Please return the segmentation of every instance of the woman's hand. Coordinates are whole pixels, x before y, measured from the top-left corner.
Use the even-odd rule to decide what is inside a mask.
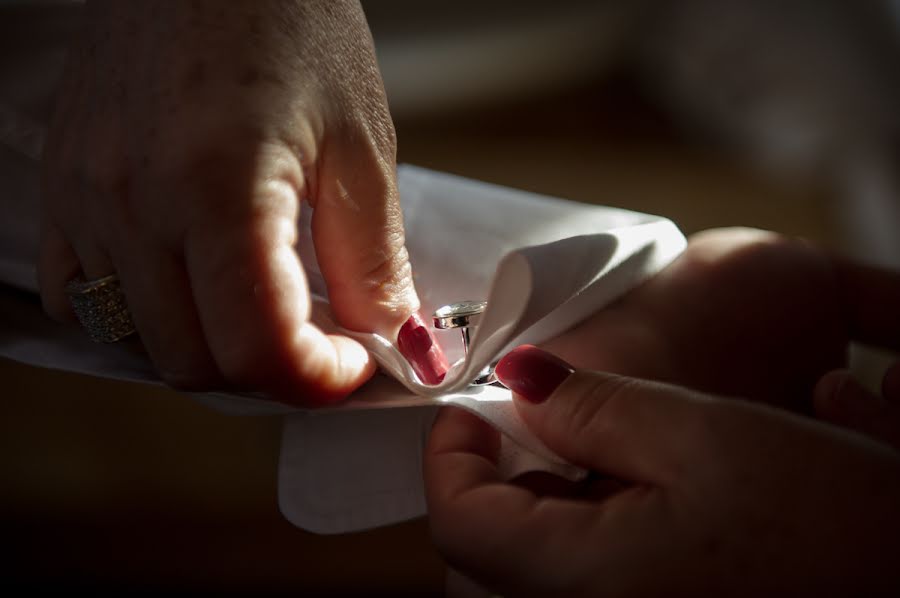
[[[897,592],[900,587],[895,561],[900,545],[900,455],[885,446],[855,434],[750,402],[722,399],[672,386],[606,374],[577,371],[538,349],[522,347],[503,359],[496,372],[515,392],[520,415],[532,431],[555,453],[599,474],[569,497],[551,496],[500,479],[497,469],[498,433],[476,417],[456,409],[445,409],[433,427],[425,462],[426,490],[435,542],[450,564],[498,593],[512,595],[862,595]]]
[[[718,229],[693,235],[685,252],[666,269],[574,329],[545,344],[545,348],[579,367],[675,383],[712,393],[741,396],[810,412],[813,386],[827,372],[844,366],[850,339],[900,350],[900,275],[836,260],[812,245],[767,232],[747,229]]]
[[[309,202],[316,251],[337,322],[348,329],[377,332],[395,339],[402,324],[416,340],[422,324],[409,316],[419,307],[407,255],[395,177],[395,137],[367,25],[358,2],[348,0],[232,2],[198,0],[171,2],[88,2],[84,33],[72,49],[45,154],[42,255],[39,270],[43,301],[48,312],[61,320],[73,317],[62,287],[80,272],[89,280],[117,273],[141,339],[163,378],[174,386],[195,390],[223,386],[266,390],[286,400],[312,404],[340,398],[364,382],[375,370],[369,354],[353,339],[325,333],[309,322],[311,306],[306,277],[294,249],[302,200]],[[413,352],[425,356],[423,378],[438,376],[439,359],[413,341]]]

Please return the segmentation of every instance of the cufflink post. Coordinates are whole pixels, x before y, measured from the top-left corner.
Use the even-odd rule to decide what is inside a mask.
[[[477,326],[487,306],[487,302],[467,300],[442,306],[433,313],[433,326],[439,330],[460,329],[465,354],[468,355],[471,341],[471,330]],[[493,365],[488,365],[471,384],[477,386],[491,384],[498,381],[493,370]]]

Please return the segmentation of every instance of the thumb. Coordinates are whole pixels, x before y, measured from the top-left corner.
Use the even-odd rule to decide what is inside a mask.
[[[319,166],[315,196],[309,199],[313,207],[312,230],[317,258],[327,285],[332,309],[339,323],[344,327],[363,332],[377,332],[393,339],[402,325],[419,306],[405,241],[403,219],[397,188],[395,163],[392,158],[390,141],[382,140],[358,125],[331,139]],[[357,127],[364,130],[353,133]]]
[[[447,360],[431,331],[418,314],[419,303],[405,241],[403,217],[398,194],[392,142],[383,135],[363,132],[354,134],[348,131],[349,139],[334,140],[319,169],[318,186],[313,203],[312,230],[317,258],[327,286],[332,310],[339,324],[351,330],[377,333],[389,340],[397,340],[399,349],[409,361],[423,382],[434,385],[440,382],[448,368]]]
[[[890,402],[870,392],[855,380],[847,370],[835,370],[822,377],[817,384],[814,391],[814,408],[817,417],[836,425],[856,431],[900,449],[900,409],[896,402]]]
[[[575,464],[629,480],[668,486],[689,464],[694,449],[703,439],[708,419],[713,403],[711,399],[677,387],[599,372],[577,371],[558,358],[536,347],[526,345],[513,350],[500,361],[495,369],[498,378],[516,394],[518,412],[530,429],[554,452]]]

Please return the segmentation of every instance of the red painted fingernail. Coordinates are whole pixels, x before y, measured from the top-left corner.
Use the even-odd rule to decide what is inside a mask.
[[[442,381],[449,367],[447,359],[432,333],[418,313],[414,313],[400,329],[397,341],[399,350],[409,362],[422,382],[433,385],[438,384]]]
[[[502,383],[515,393],[530,402],[535,404],[544,402],[565,379],[574,372],[574,368],[561,359],[550,353],[531,345],[522,345],[509,353],[500,360],[495,369],[495,373]]]

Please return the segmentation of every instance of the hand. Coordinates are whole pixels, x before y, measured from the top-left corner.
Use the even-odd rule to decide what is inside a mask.
[[[579,367],[670,382],[718,394],[737,395],[809,412],[813,387],[825,373],[844,366],[850,339],[900,350],[900,318],[896,317],[900,299],[900,274],[855,265],[833,258],[812,245],[766,232],[747,229],[720,229],[693,235],[685,252],[666,269],[574,329],[542,346]]]
[[[499,377],[516,392],[516,404],[525,423],[550,449],[570,461],[610,477],[596,476],[573,497],[549,496],[500,479],[497,469],[498,433],[476,417],[459,410],[445,409],[434,424],[425,459],[426,492],[435,543],[451,565],[498,593],[512,595],[865,595],[898,592],[900,581],[894,561],[900,546],[900,454],[864,437],[757,404],[719,398],[667,385],[607,374],[577,371],[538,349],[521,347],[503,359],[497,369]]]
[[[346,0],[240,2],[116,2],[88,2],[84,32],[71,52],[45,154],[43,233],[39,272],[45,309],[60,320],[73,317],[63,292],[65,282],[81,272],[87,280],[117,273],[142,342],[163,378],[176,388],[203,389],[222,386],[264,390],[286,400],[310,404],[338,399],[364,382],[375,370],[370,356],[357,342],[343,336],[326,334],[310,322],[311,303],[305,274],[295,252],[298,213],[305,198],[310,205],[317,258],[327,284],[334,317],[345,328],[396,337],[402,324],[416,333],[421,323],[409,317],[418,307],[405,245],[395,177],[395,137],[364,16],[358,2]]]

